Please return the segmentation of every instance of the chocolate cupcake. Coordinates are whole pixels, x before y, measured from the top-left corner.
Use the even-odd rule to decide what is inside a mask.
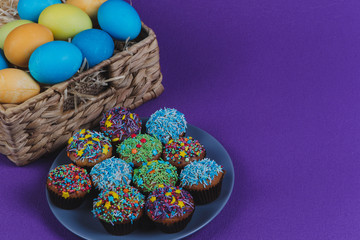
[[[150,220],[152,220],[158,228],[162,231],[167,233],[171,233],[178,232],[184,229],[191,219],[195,208],[194,202],[192,196],[186,191],[181,188],[167,185],[160,185],[157,189],[150,193],[147,199],[146,204],[146,213]]]
[[[159,184],[175,185],[178,179],[177,169],[173,166],[167,162],[160,160],[155,160],[142,165],[140,168],[134,170],[133,182],[134,186],[138,188],[142,193],[147,194],[157,188]]]
[[[118,153],[119,157],[127,162],[132,163],[136,167],[140,167],[143,163],[147,163],[149,161],[156,160],[160,158],[162,149],[162,143],[158,139],[151,136],[147,134],[141,134],[137,135],[133,134],[131,137],[125,140],[117,147],[116,152]]]
[[[84,200],[86,196],[91,190],[91,181],[89,176],[86,170],[75,165],[71,163],[72,164],[61,165],[50,171],[48,175],[46,184],[50,199],[54,204],[60,208],[67,209],[72,209],[76,208],[81,205]]]
[[[137,226],[139,221],[143,214],[144,202],[144,197],[137,189],[130,186],[126,186],[115,189],[114,191],[110,190],[102,191],[97,198],[93,201],[93,208],[92,212],[97,219],[102,223],[107,232],[114,235],[123,235],[128,234],[134,230]]]
[[[191,137],[182,137],[176,140],[171,139],[168,143],[165,144],[162,154],[162,158],[167,161],[168,161],[179,169],[181,169],[193,161],[202,159],[206,156],[206,152],[204,146],[200,144],[199,140],[196,140]]]
[[[152,114],[146,124],[147,133],[159,139],[163,144],[167,143],[171,139],[177,139],[185,135],[187,124],[184,114],[180,112],[175,109],[168,108],[164,108],[159,110]]]
[[[91,170],[90,174],[94,187],[99,191],[110,189],[112,189],[115,187],[123,185],[129,185],[132,179],[132,175],[133,171],[132,167],[127,163],[121,159],[115,157],[111,157],[95,165]]]
[[[68,157],[77,165],[81,167],[87,168],[89,170],[96,164],[112,156],[112,148],[111,144],[110,139],[105,136],[101,133],[95,131],[82,129],[74,134],[68,141],[67,152]]]
[[[215,161],[206,158],[202,160],[195,161],[184,167],[180,175],[180,184],[185,190],[189,191],[194,198],[196,204],[205,204],[214,201],[220,195],[222,183],[223,178],[225,174],[225,171],[222,166],[217,164]]]
[[[116,107],[111,109],[103,114],[103,118],[100,122],[100,129],[104,134],[110,138],[114,145],[114,146],[129,137],[133,134],[139,134],[141,131],[142,122],[138,115],[138,114],[131,112],[125,108],[120,107]]]

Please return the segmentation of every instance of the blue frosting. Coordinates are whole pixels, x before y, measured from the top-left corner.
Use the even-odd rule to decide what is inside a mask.
[[[181,134],[186,132],[187,124],[184,114],[180,112],[175,109],[167,108],[163,108],[165,109],[160,109],[151,115],[149,119],[146,124],[147,132],[152,135],[156,137],[163,143],[167,143],[170,138],[177,139],[179,138]]]
[[[133,170],[130,164],[126,163],[123,159],[112,157],[105,160],[95,165],[92,169],[90,173],[94,186],[96,186],[98,190],[112,189],[121,185],[127,185],[131,183]]]
[[[206,186],[210,185],[216,175],[217,177],[219,173],[223,172],[223,168],[222,166],[217,164],[215,161],[208,158],[205,158],[202,160],[195,161],[191,163],[184,167],[180,174],[180,185],[183,186],[191,186],[201,184],[206,188]]]

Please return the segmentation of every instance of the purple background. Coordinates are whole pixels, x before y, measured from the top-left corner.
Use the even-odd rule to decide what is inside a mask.
[[[236,178],[233,194],[223,211],[208,225],[193,235],[189,239],[323,239],[360,239],[360,160],[360,90],[360,2],[356,0],[319,0],[315,1],[299,0],[270,0],[186,1],[134,0],[133,3],[145,23],[154,29],[158,37],[161,53],[161,64],[166,89],[161,97],[138,108],[136,112],[145,117],[161,107],[176,107],[185,114],[188,122],[207,131],[220,141],[228,151],[234,163]],[[53,216],[45,200],[44,186],[47,173],[55,154],[22,168],[16,167],[4,157],[0,156],[0,210],[1,220],[0,229],[1,239],[39,239],[79,239],[66,230]]]

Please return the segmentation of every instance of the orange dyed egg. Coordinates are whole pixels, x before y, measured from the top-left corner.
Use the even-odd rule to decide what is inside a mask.
[[[31,55],[35,49],[42,45],[46,43],[54,40],[53,33],[46,27],[39,24],[33,23],[28,23],[30,24],[25,24],[18,27],[13,30],[9,34],[6,38],[4,44],[4,53],[8,61],[17,66],[22,67],[27,67]]]
[[[97,14],[97,12],[102,3],[103,3],[108,0],[67,0],[66,3],[69,4],[73,5],[78,7],[88,14],[91,18],[96,18]]]
[[[14,104],[21,103],[34,96],[40,93],[40,86],[29,74],[22,70],[18,69],[11,68],[8,68],[0,70],[0,103],[6,103],[10,104],[10,103]]]

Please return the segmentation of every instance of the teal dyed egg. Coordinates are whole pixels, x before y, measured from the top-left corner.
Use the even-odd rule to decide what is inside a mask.
[[[45,44],[37,48],[32,54],[29,61],[29,68],[30,72],[34,79],[41,83],[46,84],[54,84],[62,82],[67,80],[73,76],[78,70],[81,66],[83,59],[81,51],[73,44],[68,42],[62,41],[54,41]]]
[[[131,5],[126,2],[122,0],[108,0],[99,7],[97,18],[98,16],[98,21],[101,28],[102,29],[110,34],[114,38],[118,40],[127,40],[128,38],[131,40],[136,38],[139,34],[141,30],[141,21],[139,16],[137,12]]]

